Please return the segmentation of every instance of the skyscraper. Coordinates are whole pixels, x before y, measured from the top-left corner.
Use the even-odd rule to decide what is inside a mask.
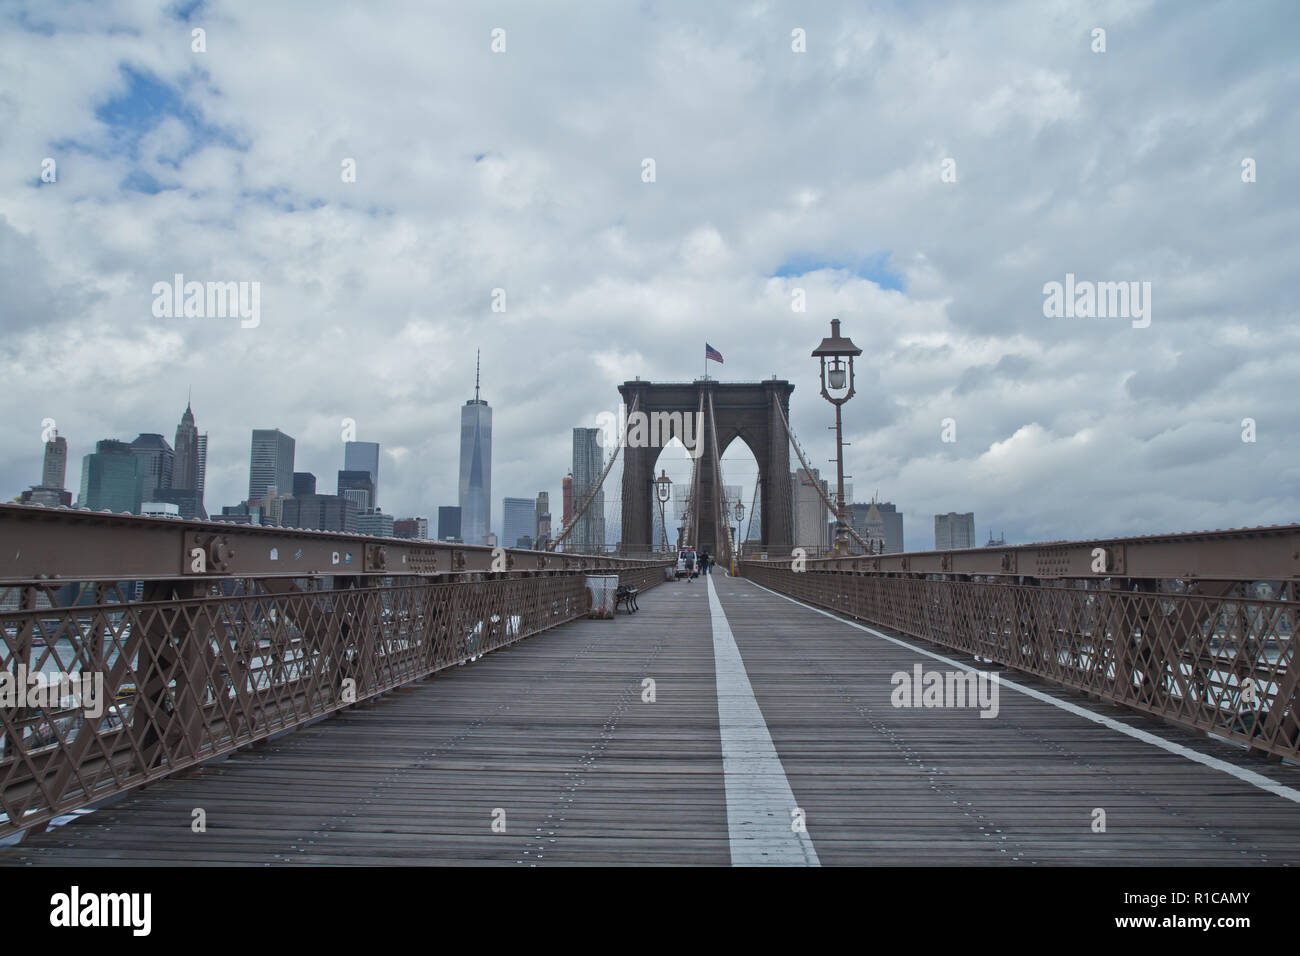
[[[600,444],[601,428],[573,428],[573,507],[576,514],[592,494],[604,466],[603,450]],[[603,551],[605,544],[605,523],[604,488],[595,493],[583,516],[578,520],[569,539],[569,550],[581,552]]]
[[[519,540],[525,537],[532,538],[535,528],[536,502],[531,499],[506,497],[503,501],[503,525],[502,546],[508,548],[520,547]]]
[[[802,468],[798,468],[791,476],[793,531],[793,544],[806,549],[824,549],[828,547],[826,532],[829,511],[818,490],[830,497],[827,481],[821,478],[818,469],[813,469],[811,475]]]
[[[79,505],[94,511],[108,510],[117,513],[125,512],[139,514],[142,498],[142,492],[146,480],[145,459],[132,453],[131,445],[117,440],[103,440],[97,443],[95,453],[84,456],[80,486]]]
[[[337,494],[352,501],[356,506],[359,514],[374,509],[374,489],[369,470],[343,470],[338,472]]]
[[[144,479],[143,492],[144,500],[155,500],[157,491],[172,489],[175,460],[174,450],[161,434],[153,433],[142,433],[130,443],[131,453],[142,460]]]
[[[71,494],[63,488],[66,476],[67,440],[56,433],[45,445],[41,483],[22,492],[19,499],[21,503],[42,505],[48,507],[68,506],[72,504]]]
[[[180,489],[198,489],[198,434],[191,404],[188,404],[177,427],[175,435],[175,461],[173,473],[173,487]]]
[[[201,509],[205,515],[206,511],[204,504],[206,466],[208,445],[208,436],[206,432],[198,435],[196,440],[198,461],[196,478],[197,482],[196,490]]]
[[[438,540],[454,539],[461,542],[461,510],[459,506],[438,506],[437,533]]]
[[[304,495],[316,493],[316,477],[313,473],[305,472],[294,472],[293,477],[293,485],[292,494],[296,497]]]
[[[535,547],[540,550],[544,549],[551,536],[551,517],[549,503],[549,492],[541,491],[537,496],[535,508],[534,543]]]
[[[378,508],[378,477],[380,444],[375,442],[364,442],[350,441],[345,443],[345,452],[344,471],[366,471],[370,474],[372,489],[371,508]]]
[[[287,493],[292,489],[295,442],[293,438],[277,429],[255,429],[252,433],[250,457],[249,501],[262,501],[269,487],[275,487],[281,493]]]
[[[488,403],[480,398],[478,365],[476,360],[476,381],[475,398],[466,402],[462,409],[461,422],[459,491],[462,538],[466,544],[482,544],[491,530],[490,507],[491,479],[491,447],[492,413]]]
[[[943,515],[935,515],[935,550],[965,549],[976,547],[974,518],[973,513],[950,513]]]
[[[46,442],[44,456],[42,481],[39,487],[62,490],[65,485],[66,476],[67,446],[66,438],[59,436],[55,433],[51,440]]]
[[[877,553],[899,553],[904,550],[903,531],[903,516],[892,502],[880,502],[873,499],[869,504],[855,503],[849,505],[846,512],[851,526],[865,540],[871,542]],[[850,540],[849,549],[851,553],[862,553],[863,547],[855,541]]]
[[[903,516],[892,502],[876,502],[885,533],[885,553],[900,553],[905,551],[903,528]]]
[[[159,495],[156,491],[154,496],[156,500],[170,501],[177,504],[182,517],[190,519],[206,519],[207,514],[203,504],[203,487],[206,468],[207,435],[198,434],[191,405],[188,401],[176,431],[172,488],[174,495]]]
[[[281,493],[278,489],[270,488],[262,500],[262,513],[263,517],[262,524],[266,526],[278,527],[282,526],[284,503],[293,498],[289,493]]]

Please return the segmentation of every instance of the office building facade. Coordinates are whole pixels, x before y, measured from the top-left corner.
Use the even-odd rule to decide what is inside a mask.
[[[130,443],[131,453],[142,461],[144,487],[143,494],[145,500],[154,500],[157,491],[171,489],[173,480],[175,457],[174,450],[161,434],[153,433],[142,433]]]
[[[365,470],[355,471],[343,470],[338,472],[337,487],[337,495],[351,500],[356,506],[359,513],[374,509],[374,489],[369,471]]]
[[[977,547],[975,533],[974,513],[949,513],[934,516],[935,540],[935,550],[965,549]]]
[[[19,501],[25,504],[36,504],[48,507],[70,506],[72,502],[71,493],[65,490],[67,451],[67,440],[56,433],[46,442],[44,452],[41,483],[20,493]]]
[[[357,513],[356,522],[357,534],[387,537],[394,537],[395,523],[393,515],[384,513],[379,509],[372,509]]]
[[[314,494],[288,498],[282,502],[281,523],[282,527],[356,533],[358,513],[352,501],[336,496]]]
[[[395,520],[393,524],[393,537],[416,540],[427,540],[429,536],[429,520],[420,516]]]
[[[349,472],[366,471],[371,476],[371,508],[378,509],[378,480],[380,445],[374,442],[365,442],[349,441],[345,443],[344,470]]]
[[[198,460],[196,486],[199,501],[205,512],[205,505],[201,504],[205,501],[205,483],[208,443],[208,433],[200,433],[196,438]]]
[[[164,490],[157,490],[154,494],[154,501],[160,503],[169,503],[175,505],[178,509],[179,516],[187,520],[207,520],[208,516],[204,509],[197,490],[172,488]]]
[[[67,439],[55,434],[45,445],[41,483],[38,487],[63,490],[65,486],[66,476],[67,450]]]
[[[536,520],[536,502],[532,499],[505,497],[503,501],[503,533],[501,539],[504,547],[511,548],[521,547],[519,540],[527,536],[531,542]]]
[[[95,453],[84,455],[78,504],[93,511],[108,510],[115,513],[139,514],[145,483],[145,459],[132,453],[130,444],[115,440],[104,440],[97,443]]]
[[[274,487],[282,494],[289,492],[293,486],[295,439],[277,429],[254,429],[252,434],[248,501],[259,501],[264,498],[268,489]]]
[[[549,493],[544,491],[538,494],[535,507],[534,546],[538,549],[545,549],[551,537],[551,517],[549,503]]]
[[[604,467],[604,453],[600,442],[601,428],[573,428],[573,479],[572,492],[574,513],[581,511],[586,503],[586,509],[576,523],[566,545],[566,550],[578,552],[603,552],[606,543],[605,522],[604,489],[594,490]]]
[[[850,524],[860,537],[873,543],[875,553],[901,553],[904,549],[903,516],[892,502],[880,502],[874,501],[866,504],[858,503],[850,504],[847,512]],[[856,541],[850,539],[850,552],[859,553],[864,549]]]
[[[817,468],[810,473],[799,467],[790,475],[793,527],[793,545],[815,552],[825,550],[831,545],[826,533],[829,510],[818,489],[829,498],[830,492],[827,481],[821,478]]]
[[[440,506],[438,510],[437,527],[438,540],[447,540],[462,541],[461,526],[461,510],[459,506]]]

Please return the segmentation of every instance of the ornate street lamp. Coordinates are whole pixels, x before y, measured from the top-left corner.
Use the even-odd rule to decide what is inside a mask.
[[[666,553],[669,549],[666,532],[665,505],[671,497],[672,485],[671,480],[666,474],[666,470],[661,469],[661,474],[659,478],[653,480],[655,487],[656,497],[660,505],[661,519],[662,551]]]
[[[820,358],[821,393],[824,398],[835,406],[836,419],[837,473],[837,527],[834,547],[836,551],[848,550],[848,535],[846,531],[841,406],[855,395],[853,359],[863,352],[848,339],[840,336],[840,320],[836,318],[831,321],[831,335],[824,339],[811,356]]]

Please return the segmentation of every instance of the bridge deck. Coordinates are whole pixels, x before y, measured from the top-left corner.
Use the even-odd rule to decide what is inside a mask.
[[[1300,804],[1257,785],[1266,778],[1294,792],[1300,785],[1298,769],[1267,765],[1232,747],[1114,708],[1089,703],[1090,709],[1260,776],[1255,784],[1003,685],[996,719],[981,719],[975,709],[904,709],[891,706],[891,674],[923,664],[926,670],[951,669],[919,653],[754,586],[716,574],[714,613],[705,579],[659,587],[643,595],[639,614],[570,624],[331,719],[235,755],[188,777],[166,780],[0,853],[3,864],[715,864],[817,860],[824,864],[1300,864]],[[1013,681],[1076,707],[1082,701],[1028,677]],[[744,668],[728,665],[724,614]],[[191,832],[193,809],[206,811],[207,833]],[[1094,808],[1106,810],[1106,833],[1092,832]],[[807,834],[794,833],[790,810],[806,814]],[[720,719],[715,644],[720,650],[723,715]],[[642,701],[646,677],[655,680],[655,702]],[[504,833],[492,828],[497,808],[504,811]],[[748,686],[762,716],[747,708]]]

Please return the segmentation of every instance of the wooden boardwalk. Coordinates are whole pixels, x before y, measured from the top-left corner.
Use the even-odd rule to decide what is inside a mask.
[[[1264,764],[1232,746],[1112,707],[1088,703],[1088,709],[1238,767],[1252,782],[1002,685],[997,718],[981,719],[976,709],[893,707],[892,673],[950,669],[930,657],[718,572],[712,583],[731,635],[719,637],[705,579],[666,585],[644,594],[638,614],[566,625],[351,711],[129,795],[114,804],[0,852],[6,865],[239,864],[728,865],[733,859],[728,800],[734,825],[744,801],[766,799],[747,773],[794,797],[768,832],[792,830],[790,810],[801,812],[820,864],[1197,865],[1300,865],[1300,803],[1257,785],[1264,777],[1292,793],[1300,789],[1300,768]],[[730,639],[744,662],[740,674],[728,673],[721,723],[714,643]],[[750,687],[766,730],[736,723],[744,686]],[[1013,681],[1074,707],[1085,702],[1034,679],[1008,674]],[[206,833],[190,830],[195,808],[206,811]],[[762,741],[769,738],[780,760],[763,762]],[[1106,833],[1092,832],[1096,809],[1106,811]],[[643,701],[646,677],[654,680],[654,702]],[[778,847],[769,861],[788,862]]]

